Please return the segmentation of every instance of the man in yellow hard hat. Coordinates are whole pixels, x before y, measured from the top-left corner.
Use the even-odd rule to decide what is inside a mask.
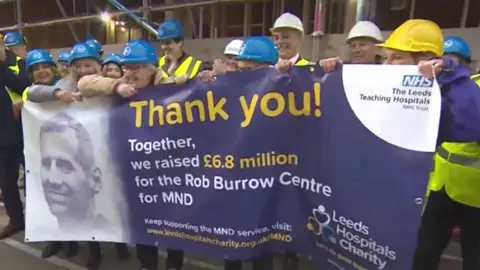
[[[442,31],[438,25],[428,20],[408,20],[396,29],[384,43],[377,45],[385,49],[386,59],[384,64],[401,65],[411,65],[418,64],[420,72],[431,79],[435,76],[441,88],[442,102],[442,107],[437,146],[447,142],[463,142],[457,150],[453,153],[441,146],[436,150],[434,174],[439,173],[433,184],[436,187],[431,190],[422,218],[418,236],[418,242],[413,264],[413,270],[437,270],[441,255],[449,242],[454,225],[459,224],[461,232],[461,241],[464,270],[479,270],[480,246],[480,176],[478,169],[480,162],[480,152],[476,142],[480,141],[480,89],[470,78],[470,72],[467,66],[456,64],[451,58],[445,57],[441,58],[444,51],[444,43]],[[464,154],[458,156],[459,151]]]

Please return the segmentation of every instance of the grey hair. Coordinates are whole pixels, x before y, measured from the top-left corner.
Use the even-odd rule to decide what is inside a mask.
[[[60,133],[64,132],[70,129],[74,131],[76,140],[78,141],[78,147],[75,154],[74,153],[74,158],[86,172],[93,172],[95,165],[95,160],[92,140],[88,132],[83,125],[76,120],[65,112],[59,112],[52,117],[45,121],[42,125],[40,131],[40,146],[42,149],[42,138],[49,133],[55,132]]]

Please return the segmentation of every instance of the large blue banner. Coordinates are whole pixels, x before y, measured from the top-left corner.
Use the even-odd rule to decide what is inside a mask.
[[[410,268],[437,134],[440,105],[440,93],[437,83],[418,75],[416,66],[344,65],[343,70],[326,74],[318,67],[301,67],[282,73],[269,69],[231,73],[208,83],[192,80],[183,85],[163,85],[141,90],[131,99],[105,97],[89,99],[68,106],[60,103],[26,103],[22,114],[25,137],[25,152],[29,184],[26,215],[26,241],[74,240],[130,242],[183,250],[218,258],[247,259],[286,250],[311,257],[321,270],[350,269],[376,269],[405,270]]]
[[[358,118],[350,105],[343,86],[341,71],[326,75],[320,69],[296,68],[290,73],[281,73],[271,70],[237,73],[221,77],[211,84],[192,81],[183,86],[166,86],[143,90],[131,100],[118,101],[111,118],[111,147],[117,164],[122,168],[122,176],[128,200],[132,242],[161,246],[232,259],[246,259],[273,252],[291,251],[312,256],[321,269],[408,269],[412,258],[421,211],[421,199],[425,191],[433,153],[408,150],[389,143],[371,132]],[[397,101],[403,108],[408,102]]]

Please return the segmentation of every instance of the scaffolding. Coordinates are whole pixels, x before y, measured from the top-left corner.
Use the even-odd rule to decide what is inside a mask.
[[[152,28],[148,22],[148,19],[151,12],[162,11],[170,11],[180,9],[188,9],[212,5],[220,3],[237,2],[243,2],[247,0],[208,0],[182,3],[180,4],[167,4],[154,6],[150,6],[147,0],[143,0],[143,5],[140,7],[128,9],[116,0],[109,0],[109,3],[120,11],[109,13],[112,18],[123,15],[127,15],[137,23],[144,29],[153,34],[156,35],[156,30]],[[17,30],[21,32],[24,28],[44,27],[59,24],[67,24],[76,23],[93,20],[101,19],[102,14],[91,14],[69,17],[67,15],[60,0],[57,0],[57,5],[61,12],[63,17],[51,20],[32,22],[24,22],[22,19],[22,0],[0,0],[0,4],[10,3],[15,1],[16,17],[16,24],[14,25],[4,27],[0,27],[0,32],[6,31]],[[138,13],[142,14],[143,19],[136,15]],[[76,36],[72,28],[70,27],[73,36]],[[87,6],[90,0],[86,0]]]

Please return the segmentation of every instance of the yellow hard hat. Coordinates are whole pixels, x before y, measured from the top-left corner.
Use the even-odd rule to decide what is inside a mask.
[[[408,52],[429,52],[433,53],[437,56],[443,56],[444,43],[442,30],[437,24],[429,20],[417,19],[412,19],[405,22],[397,28],[394,31],[384,43],[376,45],[379,47],[387,48],[397,50]]]

